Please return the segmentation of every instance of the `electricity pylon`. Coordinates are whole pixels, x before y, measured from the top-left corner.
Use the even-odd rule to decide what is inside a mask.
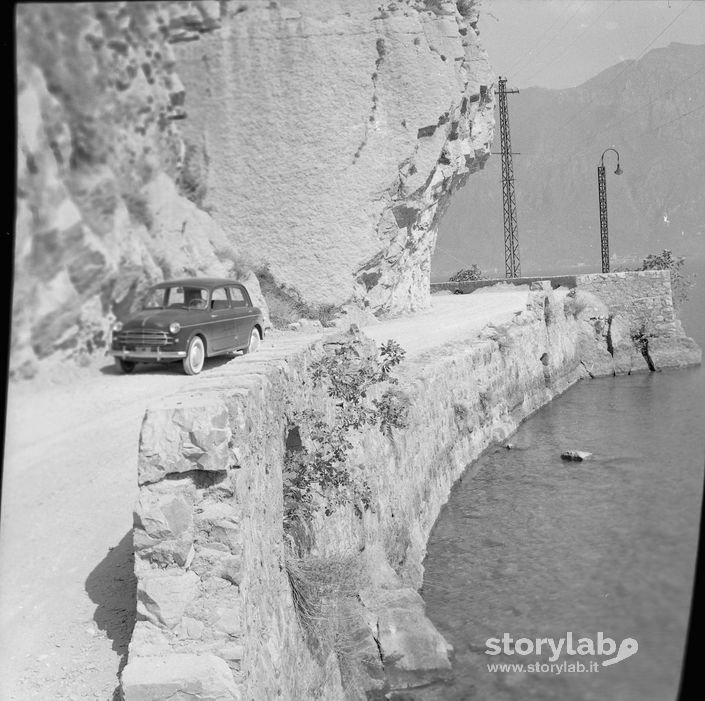
[[[507,94],[520,93],[518,89],[506,90],[507,78],[498,77],[499,88],[496,92],[499,98],[500,134],[503,196],[504,234],[505,260],[505,278],[521,277],[520,264],[516,205],[516,198],[514,188],[514,177],[508,109]]]

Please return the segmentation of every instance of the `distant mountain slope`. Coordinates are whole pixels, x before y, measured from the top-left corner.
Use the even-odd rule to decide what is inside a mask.
[[[619,260],[640,259],[649,252],[669,248],[683,255],[705,255],[705,45],[674,44],[647,53],[641,60],[619,63],[576,88],[561,90],[530,88],[508,97],[513,150],[522,153],[514,157],[519,236],[523,274],[546,273],[582,263],[590,270],[600,267],[600,243],[596,172],[603,150],[613,146],[620,152],[623,175],[615,176],[616,158],[612,152],[606,155],[610,253]],[[501,168],[499,155],[494,155],[455,197],[442,223],[432,269],[436,279],[474,262],[504,274]],[[499,129],[497,124],[493,152],[499,151]]]

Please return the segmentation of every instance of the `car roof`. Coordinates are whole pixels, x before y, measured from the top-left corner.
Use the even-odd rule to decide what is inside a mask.
[[[222,278],[201,277],[203,278],[186,278],[164,281],[153,286],[155,288],[173,286],[185,286],[202,287],[210,289],[222,286],[236,286],[244,287],[244,285],[236,281]]]

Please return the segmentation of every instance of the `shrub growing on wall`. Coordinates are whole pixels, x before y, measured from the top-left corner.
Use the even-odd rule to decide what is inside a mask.
[[[367,427],[376,427],[385,435],[391,438],[393,430],[407,426],[409,397],[395,386],[398,381],[392,371],[403,359],[405,351],[392,339],[372,353],[366,352],[360,340],[352,339],[329,345],[327,352],[310,368],[314,384],[325,388],[335,402],[333,419],[314,409],[295,412],[289,422],[301,432],[302,442],[287,451],[284,475],[285,526],[290,527],[299,522],[307,522],[317,513],[331,514],[340,506],[353,503],[360,513],[370,505],[370,491],[362,466],[350,464],[348,457],[353,445],[351,439],[353,433]],[[379,396],[375,398],[367,396],[374,388]]]

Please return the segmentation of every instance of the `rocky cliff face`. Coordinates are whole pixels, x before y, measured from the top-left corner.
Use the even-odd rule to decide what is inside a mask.
[[[453,191],[486,162],[494,119],[490,67],[478,40],[476,3],[434,0],[330,2],[261,2],[225,4],[220,31],[193,35],[176,46],[180,74],[187,91],[187,117],[181,125],[190,153],[206,174],[204,204],[241,250],[256,264],[267,264],[275,278],[308,301],[342,303],[353,300],[379,314],[416,308],[427,304],[430,257],[436,239],[436,226]]]
[[[124,314],[145,286],[169,276],[195,274],[240,276],[259,291],[249,268],[268,269],[275,281],[299,299],[313,304],[353,302],[378,314],[410,309],[427,304],[430,261],[438,223],[451,193],[487,159],[493,121],[490,69],[476,34],[477,12],[473,0],[420,0],[382,4],[360,0],[351,4],[249,0],[241,2],[123,3],[21,6],[18,10],[18,201],[12,363],[14,373],[31,374],[38,359],[58,352],[79,356],[105,346],[110,318]]]
[[[31,374],[38,359],[61,351],[78,357],[105,346],[110,320],[128,311],[136,296],[148,285],[170,276],[199,274],[236,275],[234,250],[218,225],[192,201],[196,178],[186,167],[183,141],[175,125],[184,115],[184,88],[176,73],[171,42],[181,34],[185,7],[148,3],[109,3],[19,6],[17,18],[18,56],[18,208],[16,232],[12,370],[20,374]],[[241,270],[248,282],[258,290],[255,277]]]

